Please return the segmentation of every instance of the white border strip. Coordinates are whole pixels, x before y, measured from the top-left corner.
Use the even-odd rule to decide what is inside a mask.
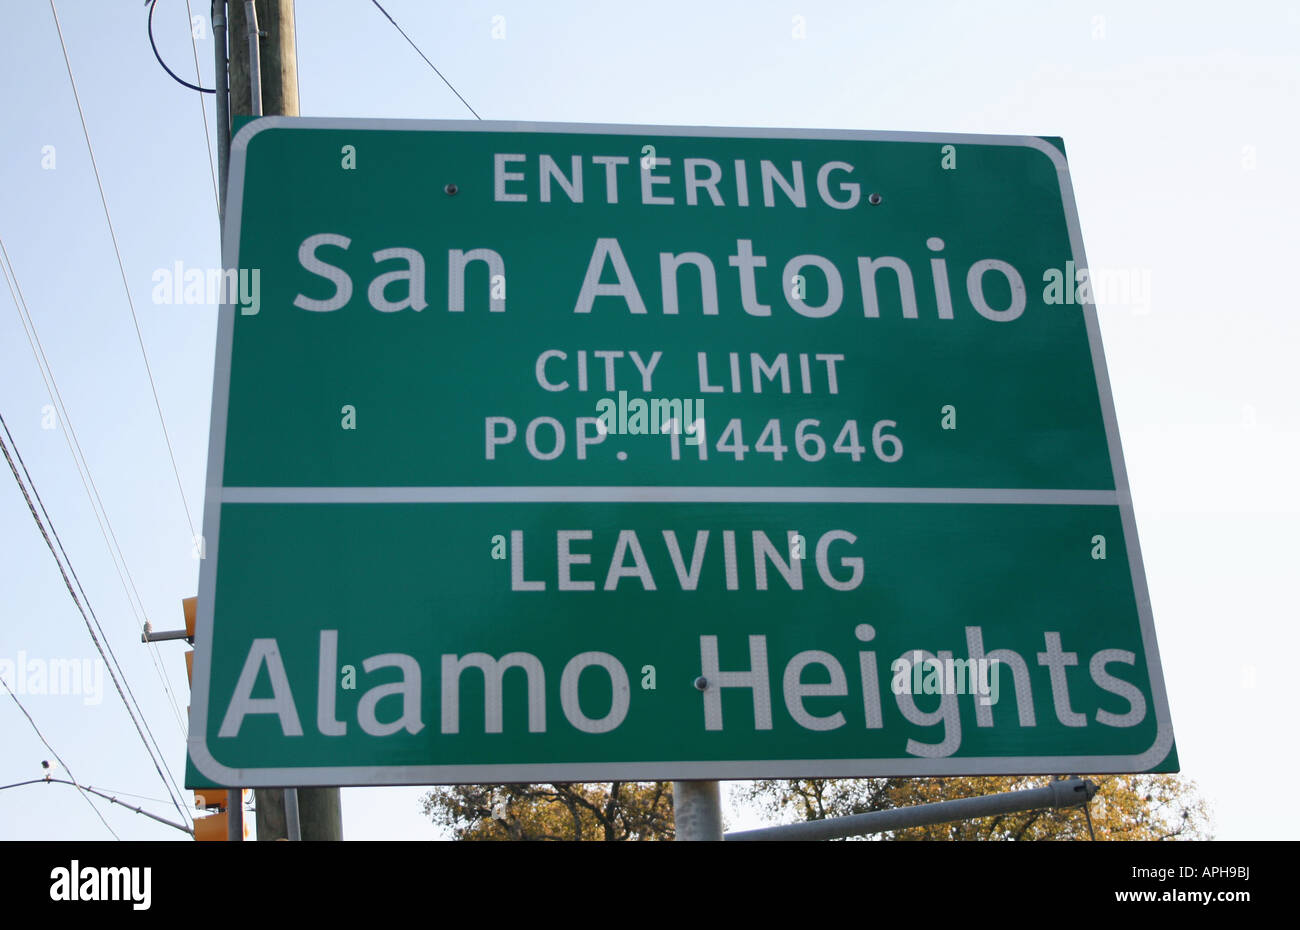
[[[785,778],[856,778],[902,776],[939,777],[1036,774],[1051,775],[1104,774],[1114,771],[1128,771],[1131,759],[1139,762],[1159,752],[1152,766],[1162,761],[1172,744],[1172,733],[1167,738],[1162,734],[1153,748],[1139,757],[1108,756],[975,757],[733,761],[729,760],[639,763],[615,762],[504,763],[495,765],[366,766],[302,767],[275,769],[229,769],[213,761],[200,769],[206,774],[214,770],[246,787],[321,786],[360,786],[698,780],[743,780]],[[1107,760],[1119,765],[1119,769],[1107,767]]]
[[[222,503],[265,504],[494,503],[628,502],[769,503],[872,503],[1080,505],[1117,506],[1118,492],[1108,490],[939,488],[745,487],[676,486],[525,486],[469,487],[448,486],[444,487],[225,487],[221,496]]]
[[[1144,772],[1163,761],[1174,744],[1174,736],[1115,413],[1094,303],[1082,304],[1116,486],[1118,500],[1138,610],[1157,725],[1156,739],[1144,753],[1132,755],[859,760],[732,761],[645,763],[578,763],[441,766],[230,768],[215,760],[206,743],[214,611],[234,317],[234,304],[224,304],[219,311],[203,530],[207,554],[201,566],[188,751],[200,773],[220,785],[244,787],[296,785],[378,785],[529,782],[564,780],[644,780],[680,778],[855,777],[898,775],[979,775],[983,774]],[[1043,153],[1056,167],[1075,266],[1088,268],[1066,160],[1060,151],[1040,137],[1008,135],[725,127],[721,128],[484,121],[264,117],[241,129],[232,142],[228,170],[228,197],[223,235],[223,267],[238,267],[245,168],[248,144],[257,133],[278,128],[404,131],[519,132],[728,138],[875,141],[1028,147]]]

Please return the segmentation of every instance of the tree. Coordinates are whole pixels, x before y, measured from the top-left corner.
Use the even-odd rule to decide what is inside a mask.
[[[611,784],[465,785],[437,788],[422,798],[423,812],[437,823],[450,827],[457,840],[650,840],[674,838],[671,782],[640,783],[616,782]]]
[[[644,840],[673,838],[672,788],[670,782],[608,784],[461,786],[434,789],[422,799],[424,814],[452,829],[456,839],[595,840]],[[1193,782],[1171,775],[1090,776],[1100,788],[1086,816],[1082,808],[1030,811],[898,831],[872,838],[900,840],[1089,840],[1088,817],[1097,840],[1210,839],[1209,813]],[[1038,787],[1047,783],[1047,776],[992,777],[764,780],[747,784],[740,796],[759,807],[774,821],[812,820],[885,810],[965,797]]]
[[[1089,840],[1089,817],[1096,840],[1211,839],[1209,812],[1194,783],[1174,775],[1138,775],[1089,776],[1100,788],[1085,813],[1083,807],[1028,811],[895,831],[881,838],[900,840]],[[742,794],[776,820],[813,820],[1044,786],[1050,779],[1040,776],[913,778],[769,781],[752,782]]]

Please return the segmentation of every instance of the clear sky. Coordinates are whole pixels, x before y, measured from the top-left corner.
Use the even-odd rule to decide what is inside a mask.
[[[1286,270],[1296,262],[1297,173],[1300,7],[1296,2],[855,2],[445,3],[390,0],[384,4],[484,119],[1061,135],[1065,139],[1090,262],[1151,282],[1148,301],[1100,294],[1100,318],[1183,770],[1202,787],[1221,839],[1294,837],[1300,817],[1264,789],[1298,764],[1293,659],[1300,650],[1297,598],[1300,434],[1296,364],[1300,316]],[[181,599],[196,592],[198,567],[48,4],[34,0],[0,6],[0,126],[0,231],[141,603],[156,630],[181,626]],[[211,170],[197,95],[173,82],[152,59],[139,0],[62,0],[57,6],[185,497],[197,523],[202,504],[217,309],[152,303],[155,269],[220,265]],[[0,291],[0,408],[178,784],[183,779],[183,732],[163,681],[183,714],[188,694],[180,643],[147,648],[61,430],[43,428],[49,398],[7,289]],[[470,115],[368,0],[304,0],[297,5],[301,113],[308,116],[464,118]],[[92,659],[95,649],[7,468],[0,475],[0,659]],[[38,727],[83,783],[149,798],[148,809],[178,817],[108,681],[98,704],[76,695],[22,697]],[[71,787],[39,785],[0,792],[0,838],[107,838],[109,832]],[[352,838],[437,836],[418,811],[419,788],[345,790],[345,835]],[[0,694],[0,785],[40,776],[48,752],[8,696]],[[161,0],[155,19],[159,49],[176,72],[195,77],[185,0]],[[174,838],[179,834],[127,811],[102,805],[105,819],[121,838]],[[203,86],[211,86],[213,55],[206,0],[191,0],[205,28],[197,43]],[[732,826],[752,825],[752,814],[733,812]]]

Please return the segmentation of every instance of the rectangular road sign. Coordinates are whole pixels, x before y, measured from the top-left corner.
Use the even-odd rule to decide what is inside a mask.
[[[233,142],[223,256],[232,293],[220,312],[190,737],[195,780],[240,786],[1147,771],[1177,771],[1177,759],[1116,424],[1065,157],[1057,139],[904,133],[278,118],[250,122]]]

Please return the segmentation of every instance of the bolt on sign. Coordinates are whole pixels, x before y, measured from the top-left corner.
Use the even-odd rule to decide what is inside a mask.
[[[223,252],[227,269],[257,269],[261,295],[220,310],[190,743],[194,781],[238,786],[1156,771],[1177,771],[1177,758],[1101,342],[1065,157],[1058,139],[977,135],[282,118],[254,120],[233,143]]]

